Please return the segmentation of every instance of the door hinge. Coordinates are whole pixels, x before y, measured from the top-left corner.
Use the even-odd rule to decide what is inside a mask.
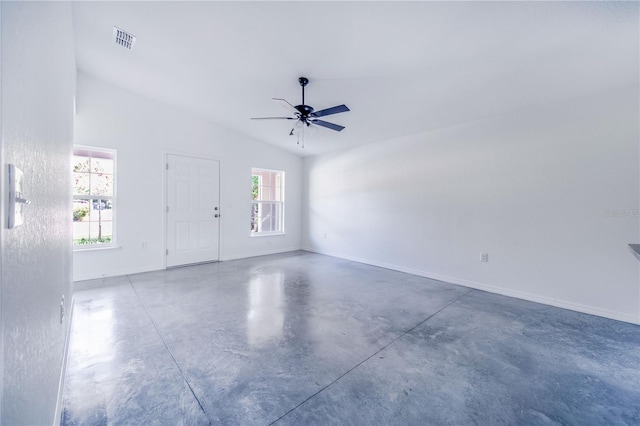
[[[167,248],[166,250],[166,255],[170,254],[169,253],[169,251]]]
[[[169,210],[169,206],[166,206],[166,211],[168,214]]]
[[[169,165],[170,164],[166,163],[166,170],[169,170]]]

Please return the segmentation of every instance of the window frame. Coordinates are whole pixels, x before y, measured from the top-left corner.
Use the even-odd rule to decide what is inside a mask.
[[[279,235],[283,235],[286,233],[285,226],[285,171],[253,167],[251,169],[250,193],[251,201],[251,224],[250,237],[258,237]],[[256,175],[256,172],[263,172],[276,173],[280,175],[280,186],[273,188],[278,188],[280,192],[278,197],[280,201],[274,200],[263,200],[259,198],[254,200],[252,195],[254,186],[253,183],[253,177],[258,176],[261,182],[263,178],[260,174]],[[279,212],[278,221],[278,231],[254,231],[253,227],[254,219],[254,212],[257,205],[259,207],[263,205],[277,206]],[[260,182],[257,186],[264,187]]]
[[[95,201],[109,201],[111,204],[111,240],[107,243],[98,243],[76,244],[74,232],[72,228],[73,251],[94,250],[117,248],[116,237],[117,194],[117,150],[108,148],[84,145],[77,145],[73,144],[71,171],[73,177],[74,157],[78,156],[77,151],[88,151],[90,155],[80,155],[89,158],[93,158],[95,153],[100,153],[108,155],[113,162],[112,184],[113,188],[112,195],[96,195],[88,194],[86,195],[74,194],[74,187],[71,188],[73,205],[78,200],[85,200],[92,204]],[[90,170],[88,174],[98,174]]]

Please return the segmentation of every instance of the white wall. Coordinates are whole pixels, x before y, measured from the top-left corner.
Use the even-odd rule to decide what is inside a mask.
[[[640,264],[626,244],[640,241],[639,209],[640,177],[638,85],[484,120],[305,160],[305,216],[303,245],[306,249],[435,278],[472,287],[640,324]],[[608,210],[629,210],[618,217],[608,217]],[[480,252],[489,253],[489,263],[480,263]]]
[[[6,425],[50,425],[58,422],[61,397],[61,376],[72,300],[71,205],[69,190],[71,182],[70,157],[73,138],[73,99],[75,88],[75,62],[73,44],[71,8],[68,2],[0,2],[1,18],[1,41],[2,167],[0,191],[2,208],[0,232],[2,260],[1,274],[2,382],[2,398],[0,423]],[[24,171],[24,196],[32,201],[24,210],[25,223],[19,228],[5,229],[7,195],[5,184],[7,163],[12,163]],[[64,294],[67,316],[60,322],[60,301]]]
[[[126,274],[164,268],[165,172],[164,165],[167,152],[221,160],[221,260],[225,260],[299,249],[301,244],[301,218],[302,160],[296,156],[198,117],[192,114],[121,89],[79,72],[77,83],[77,111],[75,131],[75,144],[117,149],[117,242],[120,249],[74,252],[74,280]],[[250,238],[250,191],[252,166],[285,171],[286,184],[286,235]],[[141,249],[143,240],[147,246]]]

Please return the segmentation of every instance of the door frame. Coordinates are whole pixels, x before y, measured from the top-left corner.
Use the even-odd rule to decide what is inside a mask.
[[[163,177],[162,199],[163,203],[162,207],[163,211],[163,228],[162,232],[163,240],[163,250],[162,252],[164,269],[167,269],[167,256],[168,244],[167,240],[168,236],[167,230],[168,222],[168,214],[167,210],[168,204],[168,160],[169,155],[179,156],[205,160],[217,161],[219,165],[218,171],[219,203],[221,213],[218,222],[218,259],[213,261],[221,261],[223,258],[222,232],[223,228],[221,225],[224,218],[222,211],[223,188],[222,179],[223,162],[220,158],[205,156],[182,151],[168,150],[164,150],[162,166],[164,179]]]

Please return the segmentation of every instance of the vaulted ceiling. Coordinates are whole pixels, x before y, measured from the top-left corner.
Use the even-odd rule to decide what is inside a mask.
[[[219,124],[304,156],[410,135],[616,87],[638,87],[638,3],[632,2],[241,2],[124,2],[73,2],[73,10],[77,65],[80,71],[148,97],[187,110]],[[296,106],[300,101],[299,75],[310,78],[305,101],[317,110],[345,103],[352,111],[324,118],[347,128],[341,132],[321,128],[305,133],[305,149],[297,146],[290,121],[252,121],[250,117],[288,115],[272,98],[284,98]],[[112,43],[113,25],[137,36],[135,48],[130,51]]]

